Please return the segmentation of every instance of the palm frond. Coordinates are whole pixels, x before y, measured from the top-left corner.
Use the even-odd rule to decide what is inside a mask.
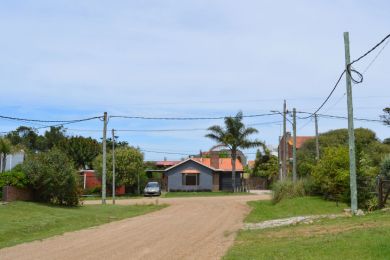
[[[210,134],[206,134],[205,137],[212,139],[217,142],[219,143],[223,143],[223,137],[220,136],[212,133],[208,133]]]
[[[240,144],[240,147],[245,149],[258,147],[262,147],[264,150],[265,145],[264,142],[261,141],[257,139],[253,140],[242,140]]]
[[[222,128],[221,126],[215,125],[210,127],[209,126],[208,131],[209,131],[222,136],[223,134],[224,136],[225,132]]]
[[[255,128],[250,127],[243,129],[243,130],[241,134],[241,138],[244,139],[249,136],[251,135],[260,132]]]
[[[234,117],[226,117],[224,121],[225,125],[225,128],[220,127],[222,126],[215,125],[208,128],[210,132],[207,134],[205,136],[218,142],[224,144],[229,147],[232,151],[241,148],[245,148],[260,147],[265,147],[264,143],[258,140],[249,140],[248,137],[253,134],[258,133],[258,129],[250,127],[246,128],[243,122],[243,114],[240,110]]]

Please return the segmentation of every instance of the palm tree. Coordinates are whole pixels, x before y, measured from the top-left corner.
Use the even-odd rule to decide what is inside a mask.
[[[235,181],[237,152],[238,148],[244,149],[262,146],[264,147],[264,143],[256,139],[254,140],[249,140],[248,137],[253,134],[258,133],[257,129],[250,127],[246,127],[242,121],[243,119],[243,114],[240,110],[235,117],[226,117],[224,121],[226,127],[223,127],[216,125],[210,127],[207,129],[211,132],[205,136],[216,141],[228,147],[231,151],[232,173],[232,190],[235,191],[236,189]]]
[[[7,156],[9,154],[12,152],[12,146],[8,139],[0,137],[0,155],[2,155],[2,164],[1,162],[2,168],[1,166],[0,172],[4,172],[5,171]]]

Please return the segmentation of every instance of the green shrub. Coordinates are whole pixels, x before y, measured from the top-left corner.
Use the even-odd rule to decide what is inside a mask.
[[[304,190],[306,195],[319,195],[319,193],[316,185],[311,175],[300,180],[303,184]]]
[[[337,147],[328,147],[324,149],[323,153],[321,158],[317,164],[313,169],[312,176],[315,186],[317,186],[320,192],[325,198],[340,201],[348,201],[349,193],[349,155],[348,148],[343,146]]]
[[[349,153],[348,147],[342,146],[337,147],[328,147],[324,149],[321,159],[319,161],[313,169],[312,176],[315,188],[319,193],[327,199],[349,203],[350,201],[350,176]],[[357,186],[358,204],[359,208],[364,208],[368,209],[370,205],[369,201],[375,197],[376,177],[378,173],[378,167],[374,165],[373,161],[368,154],[360,149],[357,150],[356,157],[357,170],[356,174]]]
[[[385,156],[381,163],[380,174],[384,176],[386,178],[390,178],[390,154],[389,154]]]
[[[23,169],[30,180],[32,187],[34,190],[37,200],[44,202],[49,202],[55,204],[73,206],[78,205],[80,192],[77,182],[77,171],[73,168],[74,164],[64,153],[57,149],[49,150],[51,151],[35,154],[30,154],[23,165]]]
[[[29,181],[26,175],[22,170],[22,165],[18,165],[15,167],[10,171],[5,172],[0,174],[0,188],[7,185],[19,188],[24,188],[29,185]]]
[[[295,183],[294,183],[290,180],[286,180],[284,181],[280,181],[276,182],[272,185],[273,195],[272,202],[275,204],[279,202],[284,199],[305,196],[305,194],[304,181],[300,180]]]
[[[139,179],[141,184],[143,185],[142,181],[147,178],[145,174],[144,168],[143,155],[138,148],[130,147],[122,147],[115,150],[115,165],[116,163],[115,171],[116,177],[115,182],[117,187],[124,185],[126,186],[126,192],[135,192],[136,194]],[[96,157],[93,163],[97,176],[102,177],[102,154]],[[112,167],[108,167],[106,174],[107,185],[112,186]],[[107,155],[107,165],[112,165],[112,150]],[[143,189],[142,185],[139,189]]]
[[[84,195],[86,195],[99,194],[100,196],[102,189],[100,186],[96,186],[98,187],[94,187],[89,189],[85,189],[83,192]]]
[[[377,198],[375,197],[370,198],[367,202],[367,209],[370,213],[371,212],[375,210],[378,209],[379,203]]]

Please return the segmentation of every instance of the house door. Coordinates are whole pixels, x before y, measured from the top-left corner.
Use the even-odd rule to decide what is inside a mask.
[[[226,172],[222,172],[224,173],[220,173],[220,190],[227,191],[231,191],[232,189],[232,173]],[[236,173],[235,183],[236,187],[240,187],[241,183],[240,182],[240,173]]]

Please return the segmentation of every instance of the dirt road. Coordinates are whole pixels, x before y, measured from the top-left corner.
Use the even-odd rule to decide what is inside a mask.
[[[159,199],[159,203],[166,203],[170,206],[159,211],[144,215],[107,224],[46,239],[42,241],[35,241],[0,250],[0,259],[111,259],[220,259],[232,244],[237,230],[241,228],[243,219],[250,209],[245,203],[250,200],[268,199],[269,195],[245,195],[243,196],[233,196]],[[117,200],[117,204],[138,204],[154,202],[155,198],[149,199]],[[96,202],[90,200],[90,204]]]

